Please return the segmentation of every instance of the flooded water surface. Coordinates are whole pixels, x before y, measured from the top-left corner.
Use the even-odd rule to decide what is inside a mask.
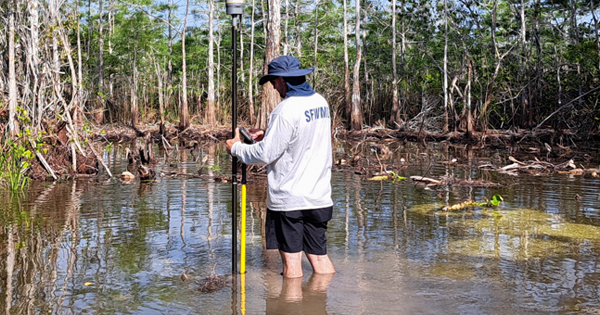
[[[505,165],[510,152],[476,151],[439,146],[392,145],[388,156],[379,156],[378,146],[336,144],[336,164],[358,153],[376,155],[382,168],[402,176],[448,176],[466,180],[481,179],[502,185],[483,188],[450,185],[431,189],[408,180],[394,181],[368,181],[368,175],[348,167],[335,168],[333,178],[334,215],[328,230],[329,253],[338,271],[334,276],[314,275],[305,259],[303,279],[282,280],[279,253],[264,250],[265,176],[254,176],[248,186],[247,243],[247,274],[231,278],[232,215],[231,183],[190,175],[209,174],[229,178],[229,160],[221,146],[162,153],[156,168],[159,178],[151,183],[129,182],[105,177],[33,184],[21,197],[1,193],[0,310],[7,314],[468,314],[600,314],[600,179],[586,176],[550,175],[507,175],[477,167],[486,163]],[[446,212],[441,208],[470,200],[481,202],[497,194],[505,200],[497,208],[475,207]],[[127,163],[120,149],[104,154],[114,174],[124,171]],[[222,280],[210,291],[206,278]],[[209,161],[201,167],[204,155]]]

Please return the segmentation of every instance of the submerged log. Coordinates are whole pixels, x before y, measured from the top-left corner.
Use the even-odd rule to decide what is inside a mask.
[[[424,184],[429,187],[436,186],[452,186],[479,187],[498,187],[502,184],[494,183],[489,181],[481,180],[465,180],[453,177],[432,177],[434,178],[419,176],[412,176],[409,178],[418,184]]]

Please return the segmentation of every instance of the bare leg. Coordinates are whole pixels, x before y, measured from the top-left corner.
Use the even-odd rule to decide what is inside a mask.
[[[325,255],[316,255],[307,253],[306,255],[313,269],[314,273],[321,274],[331,274],[336,272],[336,271],[332,263],[327,254]]]
[[[280,252],[283,264],[283,276],[286,278],[297,278],[303,276],[302,265],[302,252],[294,253],[290,253],[284,252],[280,250]]]

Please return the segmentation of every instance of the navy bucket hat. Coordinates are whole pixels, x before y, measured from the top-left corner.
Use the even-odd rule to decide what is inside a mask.
[[[259,84],[262,85],[271,80],[277,77],[297,77],[304,76],[312,72],[315,68],[304,69],[300,69],[300,63],[298,59],[292,56],[281,56],[272,60],[268,65],[268,74],[264,76],[260,79]]]

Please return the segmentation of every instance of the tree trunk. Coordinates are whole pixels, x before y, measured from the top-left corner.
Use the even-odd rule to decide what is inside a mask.
[[[294,10],[295,10],[296,28],[296,36],[295,45],[296,43],[297,58],[301,58],[302,56],[302,31],[301,24],[299,21],[299,3],[296,3]]]
[[[467,138],[472,138],[473,128],[472,103],[471,98],[471,86],[473,69],[472,64],[470,57],[467,61],[468,65],[468,77],[465,96],[466,94],[466,99],[467,105],[466,103],[467,113],[467,125],[466,130],[467,128],[466,134]]]
[[[104,74],[103,53],[104,45],[103,22],[103,0],[99,0],[99,34],[98,43],[99,47],[98,52],[98,104],[96,110],[103,112],[104,110],[104,102],[105,98],[104,91]],[[102,119],[97,123],[102,123],[104,118],[100,118]],[[99,115],[98,117],[103,117]]]
[[[527,54],[528,50],[527,47],[526,30],[525,0],[521,0],[519,13],[520,17],[521,25],[520,35],[521,47],[521,52],[519,55],[520,60],[519,77],[519,82],[526,82],[527,62]],[[527,88],[528,87],[524,86],[523,90],[520,94],[520,102],[522,107],[525,108],[528,102],[528,98],[526,94]],[[512,115],[517,115],[516,111],[513,111]]]
[[[444,104],[444,120],[443,133],[447,133],[448,131],[449,120],[448,109],[448,55],[448,11],[447,0],[444,0],[444,27],[445,31],[444,36],[444,46],[443,69],[443,82]]]
[[[249,95],[248,99],[249,101],[248,109],[249,122],[252,126],[256,122],[254,108],[254,89],[255,84],[253,74],[254,69],[253,64],[254,66],[255,32],[255,0],[252,1],[251,26],[250,60],[249,69],[248,91]]]
[[[182,56],[182,75],[181,82],[182,80],[181,103],[179,113],[179,129],[183,130],[189,127],[190,123],[188,108],[187,89],[187,70],[186,59],[185,38],[187,23],[187,16],[188,18],[190,0],[186,0],[186,8],[183,27],[181,34]]]
[[[208,0],[209,4],[209,17],[208,22],[209,26],[208,51],[208,89],[207,106],[205,114],[205,123],[210,126],[216,125],[215,98],[214,68],[214,29],[213,25],[214,7],[214,0]]]
[[[167,76],[167,87],[165,95],[165,109],[170,107],[171,102],[171,94],[173,90],[173,76],[172,53],[173,35],[172,24],[172,12],[173,0],[169,0],[168,13],[167,11],[168,27],[168,53]]]
[[[288,55],[289,49],[288,33],[289,29],[289,9],[290,3],[289,5],[289,0],[285,0],[285,19],[284,30],[284,34],[283,38],[284,38],[282,45],[283,45],[283,55]]]
[[[165,132],[164,111],[165,106],[164,103],[164,94],[163,89],[164,91],[163,82],[163,71],[161,67],[159,65],[157,61],[155,65],[157,80],[158,89],[159,113],[160,122],[159,127],[159,133],[164,136]]]
[[[392,10],[392,73],[392,105],[390,121],[390,126],[393,127],[400,122],[399,119],[399,108],[398,85],[397,60],[396,23],[396,14],[397,16],[396,7],[396,0],[391,0]]]
[[[315,14],[314,35],[313,64],[314,70],[312,76],[312,83],[313,89],[317,90],[316,89],[317,75],[318,70],[317,66],[317,62],[318,42],[318,37],[319,15],[319,0],[315,0],[315,8],[314,10]]]
[[[590,9],[594,23],[595,28],[595,32],[594,33],[597,46],[598,62],[598,68],[600,71],[600,31],[599,27],[600,27],[598,20],[595,13],[595,7],[594,2],[595,1],[591,0],[590,5]]]
[[[362,55],[361,45],[361,41],[360,37],[361,35],[360,26],[361,22],[360,17],[360,0],[356,0],[356,23],[355,27],[356,49],[356,58],[353,71],[353,82],[352,101],[351,124],[351,130],[362,130],[363,118],[360,89],[360,66]]]
[[[280,14],[281,0],[268,0],[268,11],[266,40],[265,55],[265,59],[263,71],[265,75],[268,74],[268,63],[279,56],[280,37],[281,33],[280,26]],[[259,113],[259,118],[257,122],[257,127],[261,129],[267,129],[267,121],[270,114],[280,100],[280,96],[270,83],[266,83],[262,87],[263,96]]]
[[[401,22],[401,30],[400,59],[401,63],[400,64],[400,68],[401,78],[405,77],[406,52],[407,50],[407,41],[406,34],[407,32],[405,24],[405,18],[403,14]],[[403,89],[400,94],[401,94],[399,104],[399,115],[398,117],[399,121],[402,121],[402,118],[405,114],[406,110],[406,106],[403,106],[403,104],[406,104],[405,97],[406,99],[406,89]],[[404,1],[402,6],[404,8]],[[408,81],[407,84],[408,86]]]
[[[343,29],[344,51],[344,97],[345,119],[350,120],[352,109],[350,86],[349,58],[348,47],[348,35],[347,28],[348,30],[347,11],[347,0],[343,0]]]
[[[139,118],[139,108],[137,91],[138,81],[137,61],[133,61],[133,74],[132,83],[130,87],[131,112],[131,126],[136,129],[138,124]]]
[[[43,104],[40,99],[35,96],[41,89],[39,81],[39,66],[40,62],[39,55],[39,32],[40,28],[39,19],[39,0],[31,0],[27,2],[30,24],[30,35],[31,37],[27,45],[27,58],[28,68],[31,74],[30,76],[33,80],[33,84],[31,101],[32,113],[32,121],[33,125],[39,128],[43,114]]]
[[[81,28],[79,14],[79,8],[76,4],[75,9],[76,16],[78,16],[77,21],[77,42],[78,74],[78,82],[77,93],[78,103],[81,104],[83,103],[83,81],[82,58],[81,35]],[[79,124],[84,117],[82,112],[76,112],[73,116],[73,120]]]
[[[8,129],[10,138],[14,140],[19,132],[19,125],[17,119],[17,91],[15,61],[15,8],[17,7],[12,0],[12,3],[9,7],[9,17],[8,26],[9,30],[8,39],[8,52],[9,88],[9,107],[8,105],[9,112]]]

